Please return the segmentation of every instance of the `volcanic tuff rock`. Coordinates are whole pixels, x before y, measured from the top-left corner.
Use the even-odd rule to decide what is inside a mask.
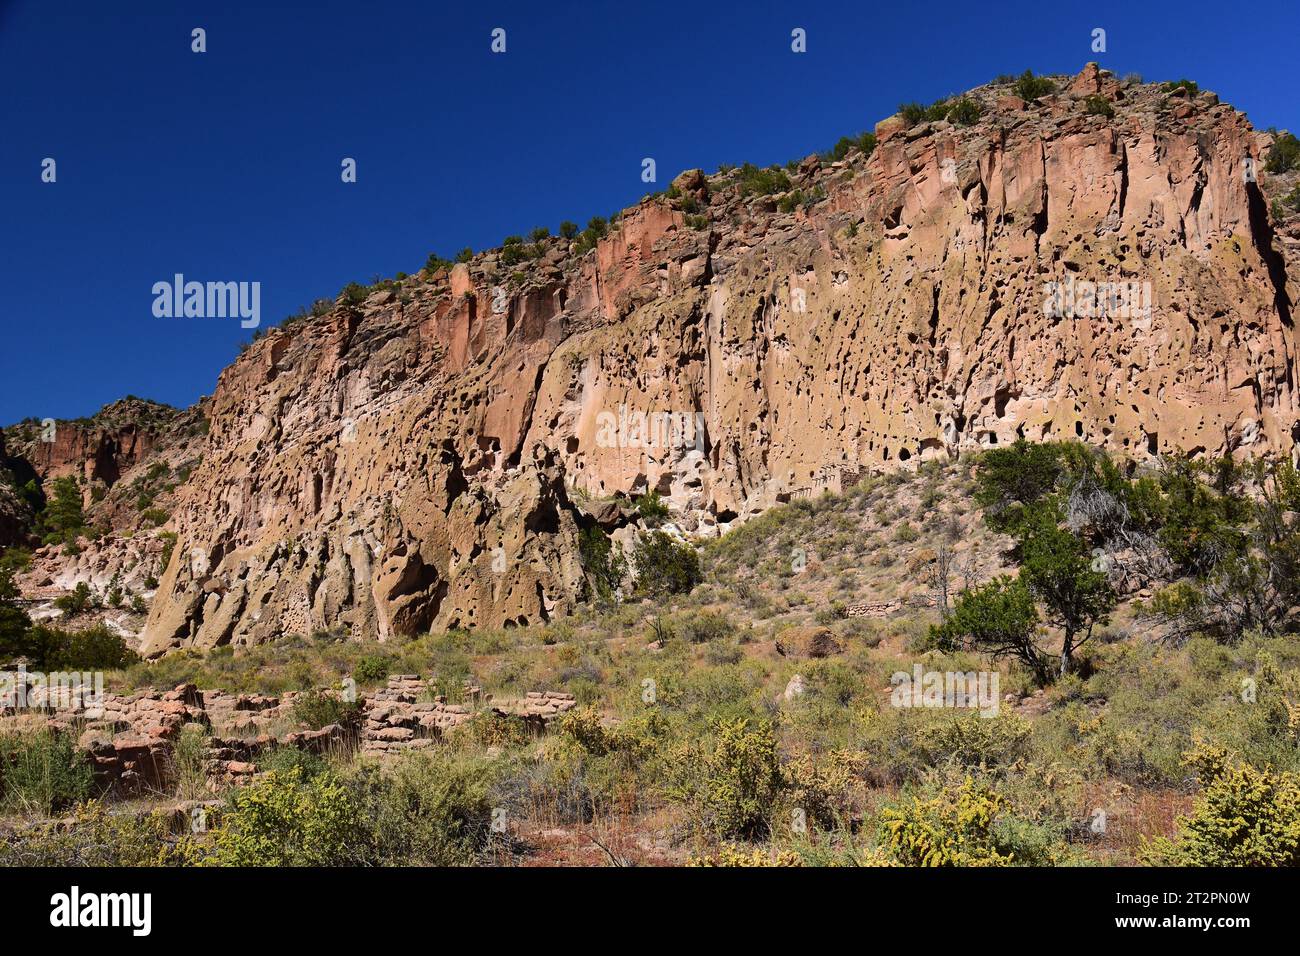
[[[985,114],[973,127],[890,118],[878,127],[878,148],[827,164],[812,156],[792,169],[788,195],[745,195],[743,173],[683,174],[670,190],[625,212],[594,248],[549,238],[526,256],[495,250],[451,269],[379,285],[362,302],[342,296],[331,311],[272,330],[224,372],[211,403],[211,431],[202,464],[179,490],[173,525],[179,539],[147,625],[144,652],[258,642],[340,624],[363,636],[546,620],[571,608],[583,584],[576,535],[610,496],[656,489],[667,497],[685,531],[708,534],[825,480],[828,470],[877,469],[1015,440],[1075,437],[1139,459],[1174,449],[1205,453],[1291,451],[1297,415],[1288,269],[1293,250],[1276,241],[1261,186],[1242,174],[1245,158],[1260,159],[1270,140],[1214,96],[1121,82],[1091,66],[1057,93],[1028,104],[994,84],[972,92]],[[1047,282],[1150,282],[1151,314],[1054,316],[1043,306]],[[665,444],[626,423],[671,414],[701,417],[700,440]],[[1105,95],[1116,115],[1087,115],[1085,96]]]
[[[20,457],[7,455],[4,432],[0,431],[0,549],[23,544],[27,539],[35,515],[32,503],[24,497],[21,489],[37,477],[30,464]]]
[[[12,452],[28,461],[44,481],[69,475],[79,478],[89,484],[97,481],[110,488],[134,465],[149,457],[166,435],[171,434],[175,420],[185,414],[166,405],[132,397],[107,405],[91,418],[76,420],[29,420],[6,429]]]
[[[151,506],[166,510],[173,487],[183,481],[200,457],[205,434],[204,401],[184,411],[156,402],[129,397],[105,406],[91,418],[74,420],[30,419],[0,431],[0,467],[7,465],[4,450],[7,441],[9,468],[21,467],[21,481],[16,471],[13,480],[19,484],[35,478],[42,494],[49,498],[53,480],[73,476],[81,487],[88,523],[108,530],[134,532],[142,528],[141,513]],[[148,504],[142,502],[141,491],[148,492]]]
[[[25,597],[35,602],[31,616],[40,621],[62,616],[50,601],[85,582],[101,597],[120,587],[125,598],[119,608],[99,608],[77,623],[83,627],[100,618],[123,637],[136,638],[144,617],[129,610],[134,594],[148,600],[168,552],[170,535],[157,528],[169,516],[175,492],[199,461],[206,441],[205,401],[183,410],[131,396],[106,406],[91,418],[74,420],[28,420],[0,430],[0,546],[36,547],[43,535],[31,499],[51,497],[56,479],[71,477],[79,483],[87,530],[74,549],[59,543],[37,548],[17,579]]]

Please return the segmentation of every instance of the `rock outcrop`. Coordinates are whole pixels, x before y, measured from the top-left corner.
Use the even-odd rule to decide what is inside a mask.
[[[1194,453],[1291,453],[1297,421],[1290,251],[1277,241],[1262,187],[1248,171],[1269,141],[1211,94],[1122,82],[1093,67],[1029,104],[994,84],[971,92],[984,114],[970,127],[892,117],[878,126],[875,152],[797,164],[779,194],[751,189],[747,171],[681,175],[670,190],[623,213],[606,236],[493,251],[461,264],[340,298],[332,309],[269,332],[224,372],[210,406],[211,429],[202,463],[178,492],[171,526],[179,537],[147,624],[143,652],[261,642],[340,625],[363,637],[546,621],[570,609],[584,586],[577,536],[610,497],[659,490],[687,533],[708,534],[841,475],[909,465],[1017,439],[1079,438],[1140,461],[1174,449]],[[1089,95],[1110,101],[1113,117],[1084,109]]]

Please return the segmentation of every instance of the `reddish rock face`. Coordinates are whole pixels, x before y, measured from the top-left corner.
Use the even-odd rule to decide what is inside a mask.
[[[1245,158],[1260,159],[1261,142],[1242,115],[1216,101],[1119,81],[1092,66],[1030,105],[1002,85],[972,91],[985,113],[973,127],[883,120],[874,155],[794,168],[791,195],[745,195],[736,175],[688,176],[624,214],[594,249],[553,239],[521,262],[495,252],[269,334],[223,373],[211,406],[211,429],[202,464],[180,491],[173,523],[179,538],[147,625],[144,652],[259,641],[341,625],[370,638],[444,627],[533,622],[566,612],[581,592],[574,488],[594,498],[659,489],[689,530],[710,532],[844,473],[901,466],[1024,438],[1078,438],[1140,460],[1173,448],[1200,453],[1290,451],[1298,415],[1287,255],[1276,246],[1262,188],[1242,174]],[[1114,118],[1086,114],[1086,96],[1110,99]]]
[[[55,421],[11,427],[11,450],[26,461],[43,482],[66,476],[76,477],[88,487],[95,482],[109,489],[134,467],[152,456],[162,441],[162,436],[180,413],[167,407],[138,399],[126,399],[105,407],[92,419],[73,421]]]

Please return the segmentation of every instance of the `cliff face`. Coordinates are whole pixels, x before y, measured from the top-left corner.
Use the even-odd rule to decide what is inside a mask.
[[[160,434],[167,430],[176,410],[139,399],[128,398],[107,406],[92,418],[78,421],[28,421],[7,429],[11,455],[25,462],[27,473],[43,486],[54,479],[71,476],[88,486],[97,482],[109,489],[130,469],[150,456],[157,446]]]
[[[1028,105],[991,86],[973,92],[985,113],[972,127],[884,120],[875,152],[824,165],[813,156],[797,167],[786,195],[743,195],[742,175],[684,173],[669,192],[627,211],[591,252],[551,239],[520,264],[495,251],[448,270],[376,290],[362,301],[272,332],[224,372],[210,406],[211,430],[202,463],[178,492],[172,524],[179,538],[146,627],[144,651],[251,642],[341,625],[365,636],[543,620],[568,611],[582,590],[577,534],[610,495],[657,489],[669,498],[686,530],[706,534],[784,499],[858,473],[1015,440],[1077,437],[1140,461],[1164,451],[1290,453],[1298,420],[1287,257],[1245,159],[1259,161],[1269,139],[1212,96],[1126,84],[1090,67],[1054,95]],[[1113,102],[1115,116],[1086,115],[1083,99],[1098,93]]]
[[[30,420],[0,430],[0,545],[36,549],[31,561],[25,562],[16,579],[25,596],[35,602],[30,612],[40,621],[59,616],[49,602],[84,582],[102,597],[115,585],[147,601],[152,596],[155,576],[160,575],[169,537],[156,528],[169,515],[177,492],[201,457],[206,440],[203,401],[184,411],[130,396],[106,406],[89,419],[49,421]],[[32,505],[34,496],[51,497],[55,479],[73,477],[81,488],[86,533],[77,549],[58,544],[39,547],[44,530]],[[113,629],[129,638],[135,638],[143,618],[129,611],[128,600],[119,608],[104,610]]]

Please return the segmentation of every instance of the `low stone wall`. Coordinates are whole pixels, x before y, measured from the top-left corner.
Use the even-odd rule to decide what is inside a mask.
[[[292,725],[293,692],[280,696],[201,691],[193,684],[181,684],[169,691],[150,691],[127,695],[105,694],[91,705],[54,710],[43,697],[28,698],[21,714],[9,707],[0,717],[28,726],[41,725],[78,734],[78,743],[92,766],[99,791],[131,796],[168,790],[175,784],[174,741],[186,724],[199,724],[206,734],[205,771],[212,789],[249,783],[259,771],[259,760],[272,749],[290,747],[317,754],[357,745],[364,756],[378,757],[433,746],[438,739],[483,711],[518,718],[540,733],[556,717],[577,705],[572,694],[533,691],[521,698],[493,702],[476,686],[465,686],[465,703],[449,705],[444,697],[432,695],[428,682],[416,675],[393,675],[384,688],[360,699],[363,720],[359,727],[328,726],[322,729],[275,732]]]
[[[363,702],[365,716],[361,736],[361,753],[368,756],[383,756],[396,752],[427,748],[447,731],[470,719],[474,711],[467,705],[450,705],[441,697],[429,698],[430,691],[427,682],[415,675],[395,675],[390,677],[387,686]]]
[[[844,614],[848,618],[863,617],[882,618],[899,611],[904,607],[904,602],[898,600],[887,602],[867,602],[851,604],[845,607]]]
[[[389,678],[388,686],[365,701],[365,718],[361,738],[362,753],[366,755],[384,755],[405,750],[427,748],[438,738],[469,720],[478,712],[487,711],[503,716],[521,719],[534,730],[544,730],[548,723],[577,704],[572,694],[552,692],[531,692],[522,698],[497,701],[483,697],[478,686],[466,686],[464,695],[470,704],[449,704],[442,695],[431,696],[427,683],[415,675],[396,675]]]

